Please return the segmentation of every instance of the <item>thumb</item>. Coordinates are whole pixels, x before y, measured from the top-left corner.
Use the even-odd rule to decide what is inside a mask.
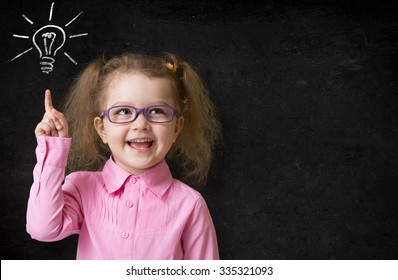
[[[64,115],[60,112],[53,108],[52,111],[53,116],[56,118],[55,124],[58,134],[59,137],[68,137],[69,135],[68,128],[68,124],[66,119]]]

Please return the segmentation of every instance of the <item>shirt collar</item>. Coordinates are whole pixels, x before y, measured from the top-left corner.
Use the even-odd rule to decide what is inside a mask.
[[[134,176],[119,166],[110,158],[106,163],[103,169],[102,173],[102,177],[104,181],[106,187],[109,193],[112,193],[120,189],[130,177],[139,177],[143,182],[145,187],[150,190],[160,198],[161,198],[171,185],[173,181],[172,175],[166,162],[162,161],[161,163],[142,174],[138,176]]]

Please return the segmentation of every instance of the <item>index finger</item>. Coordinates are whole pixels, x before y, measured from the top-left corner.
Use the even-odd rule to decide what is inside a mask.
[[[52,100],[51,95],[51,91],[47,89],[45,92],[45,101],[44,99],[45,106],[45,110],[46,112],[50,112],[53,108]]]

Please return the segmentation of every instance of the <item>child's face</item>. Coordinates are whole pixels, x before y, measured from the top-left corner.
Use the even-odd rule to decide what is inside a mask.
[[[115,162],[120,166],[132,174],[137,175],[141,174],[163,161],[166,155],[175,141],[183,126],[184,121],[183,117],[174,117],[172,121],[168,123],[151,123],[146,120],[141,112],[135,121],[124,124],[119,124],[111,123],[107,117],[101,118],[97,117],[94,121],[95,128],[102,139],[104,143],[108,144]],[[172,89],[169,81],[164,78],[158,78],[150,79],[145,75],[138,72],[129,72],[116,75],[105,90],[104,95],[106,99],[104,110],[116,105],[128,105],[139,109],[161,104],[176,108],[175,102],[173,98]]]

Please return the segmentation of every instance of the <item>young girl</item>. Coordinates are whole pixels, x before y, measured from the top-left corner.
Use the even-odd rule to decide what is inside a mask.
[[[45,115],[35,129],[38,145],[36,151],[37,163],[34,169],[34,180],[29,197],[27,213],[27,232],[35,239],[43,241],[56,241],[73,234],[80,234],[76,259],[219,259],[215,230],[206,203],[198,192],[172,177],[165,159],[171,157],[178,159],[188,179],[196,181],[198,185],[205,183],[209,169],[215,144],[220,135],[220,126],[204,83],[190,65],[170,54],[163,57],[154,57],[143,55],[125,54],[109,60],[99,59],[88,65],[75,82],[67,97],[63,114],[53,107],[50,90],[45,91]],[[67,163],[70,171],[75,171],[64,177]]]

